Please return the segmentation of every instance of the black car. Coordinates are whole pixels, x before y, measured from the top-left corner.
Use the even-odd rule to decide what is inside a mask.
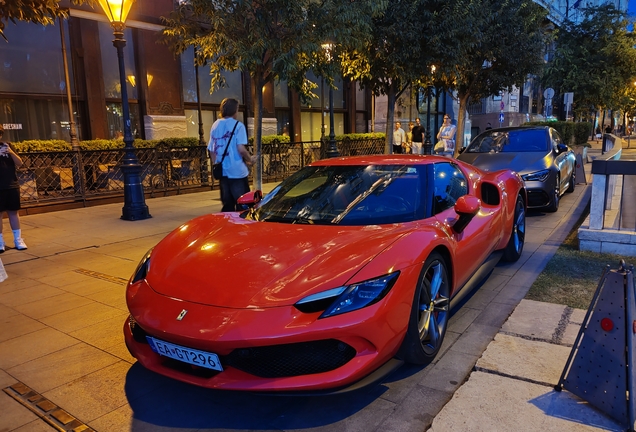
[[[527,208],[539,208],[554,212],[558,210],[560,196],[566,192],[572,192],[576,184],[575,171],[576,158],[573,151],[564,143],[556,130],[547,126],[521,126],[487,130],[473,139],[469,146],[459,155],[458,159],[469,163],[483,170],[492,171],[503,169],[511,169],[519,173],[525,181],[528,199]]]

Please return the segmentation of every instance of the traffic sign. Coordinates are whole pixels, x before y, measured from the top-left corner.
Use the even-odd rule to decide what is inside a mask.
[[[499,123],[503,123],[504,119],[504,113],[500,113],[499,116]]]

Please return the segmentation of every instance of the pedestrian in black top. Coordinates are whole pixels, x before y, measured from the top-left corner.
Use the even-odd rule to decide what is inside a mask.
[[[411,149],[413,154],[422,154],[423,149],[422,147],[424,132],[425,134],[424,127],[420,123],[420,118],[415,118],[416,124],[411,130],[412,140]]]
[[[20,222],[18,212],[20,209],[20,189],[17,177],[16,169],[22,165],[22,160],[14,151],[10,143],[2,141],[4,129],[0,123],[0,253],[5,252],[5,244],[2,232],[2,218],[5,211],[8,216],[10,225],[13,232],[15,247],[19,250],[24,250],[28,248],[21,236]]]

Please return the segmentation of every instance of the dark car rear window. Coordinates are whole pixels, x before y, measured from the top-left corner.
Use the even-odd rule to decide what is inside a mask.
[[[471,153],[526,152],[534,152],[547,151],[549,147],[548,135],[545,129],[520,129],[519,130],[501,131],[496,131],[478,136],[469,146],[466,152]]]

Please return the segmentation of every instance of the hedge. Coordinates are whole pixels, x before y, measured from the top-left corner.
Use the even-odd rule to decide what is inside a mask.
[[[555,128],[565,143],[569,145],[587,145],[588,140],[591,135],[592,129],[592,123],[582,122],[550,121],[548,122],[545,121],[541,122],[528,122],[523,124],[523,126],[549,126]]]
[[[71,144],[63,140],[29,140],[12,143],[18,153],[41,152],[70,151],[72,150]],[[147,140],[135,139],[133,143],[134,147],[139,148],[151,148],[156,147],[160,142],[171,147],[188,147],[200,145],[197,137],[183,137],[181,138],[168,138],[153,140]],[[124,148],[124,142],[120,140],[97,139],[80,141],[79,143],[81,150],[111,150]],[[354,133],[352,134],[336,135],[336,140],[341,141],[346,137],[353,140],[362,139],[375,139],[380,138],[384,139],[385,133]],[[262,144],[268,144],[277,139],[282,143],[286,143],[290,142],[290,137],[285,135],[266,135],[262,137]],[[253,137],[249,139],[249,144],[253,146]]]

